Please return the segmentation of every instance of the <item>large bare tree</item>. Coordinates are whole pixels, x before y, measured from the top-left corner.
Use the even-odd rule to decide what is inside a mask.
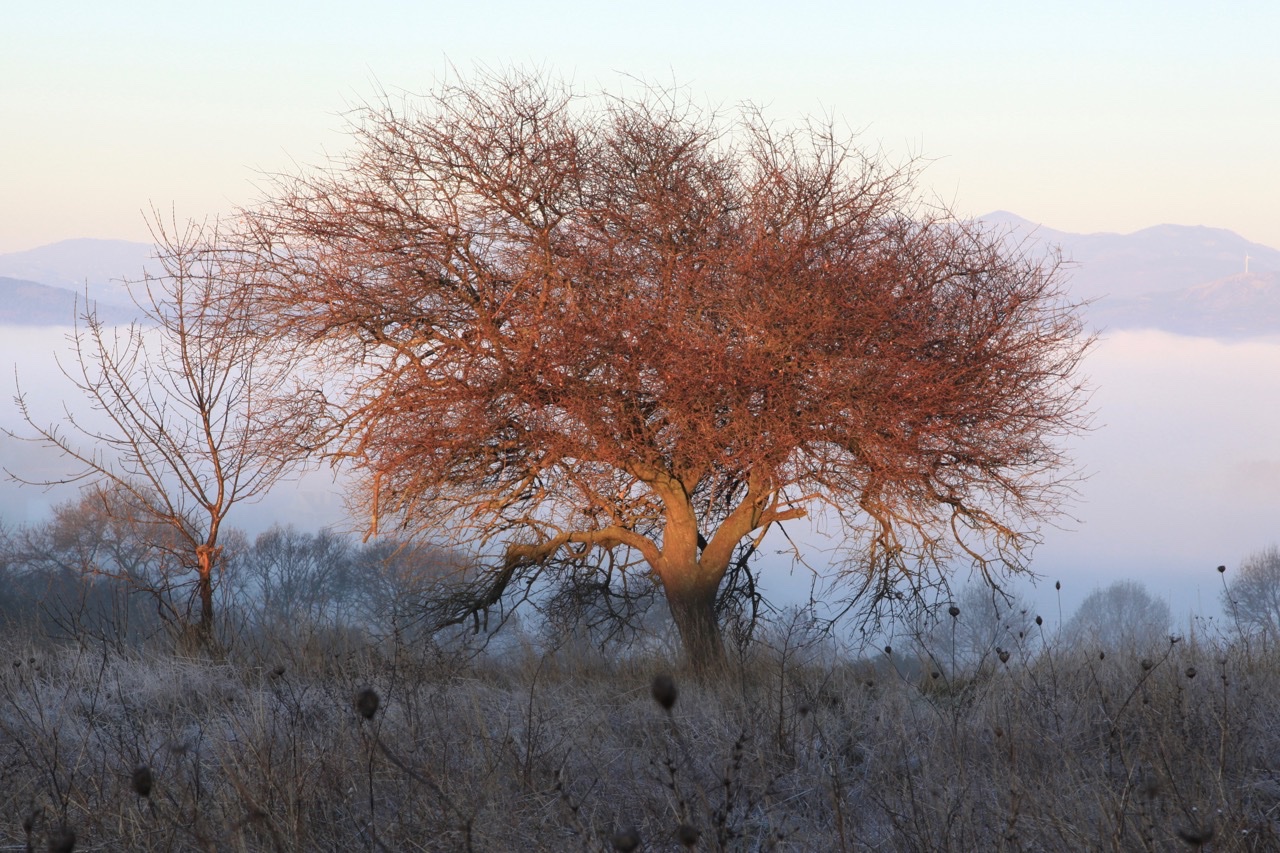
[[[529,573],[589,564],[619,573],[651,572],[660,581],[687,653],[697,664],[713,663],[724,654],[713,603],[731,565],[778,523],[820,511],[837,518],[868,589],[883,590],[959,555],[981,567],[1021,568],[1038,520],[1056,507],[1065,471],[1058,439],[1084,426],[1078,364],[1088,345],[1074,307],[1062,297],[1054,261],[1024,257],[995,235],[918,202],[913,164],[895,168],[824,125],[780,133],[753,110],[726,124],[668,90],[644,90],[638,97],[582,96],[538,74],[505,74],[440,86],[424,98],[374,104],[357,113],[351,154],[322,169],[281,176],[263,203],[245,212],[234,256],[253,259],[264,314],[348,381],[328,389],[340,438],[333,451],[362,465],[372,519],[466,540],[500,557],[472,608],[492,604]]]
[[[186,619],[199,641],[208,643],[213,637],[214,599],[224,521],[235,505],[257,498],[293,470],[308,450],[303,437],[311,428],[306,396],[280,394],[279,376],[268,371],[268,339],[257,335],[247,291],[204,246],[218,242],[216,235],[197,225],[166,229],[158,216],[154,222],[162,272],[130,285],[141,319],[124,329],[105,325],[89,302],[72,337],[72,359],[61,366],[96,414],[87,414],[68,403],[59,422],[41,422],[20,390],[16,405],[35,434],[13,436],[53,447],[75,463],[69,477],[33,480],[19,471],[10,472],[17,480],[46,486],[77,482],[113,499],[100,501],[108,513],[126,513],[138,530],[154,529],[179,564],[166,577],[188,575],[192,591],[187,616],[199,607],[197,620]]]

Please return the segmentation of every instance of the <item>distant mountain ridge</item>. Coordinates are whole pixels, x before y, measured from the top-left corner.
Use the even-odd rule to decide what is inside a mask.
[[[0,325],[34,325],[67,326],[74,324],[85,311],[86,301],[84,292],[77,293],[69,289],[49,286],[37,282],[0,276]],[[138,313],[135,309],[94,300],[98,318],[108,324],[128,323]]]
[[[69,290],[83,295],[87,288],[91,297],[105,303],[120,305],[132,304],[124,280],[140,280],[148,267],[155,268],[153,244],[121,240],[79,238],[66,240],[28,250],[0,254],[0,277],[23,280]]]
[[[979,218],[984,224],[1005,232],[1007,241],[1037,255],[1057,246],[1067,264],[1067,287],[1075,298],[1094,300],[1087,311],[1091,324],[1102,329],[1152,328],[1188,335],[1233,339],[1280,335],[1280,250],[1249,241],[1229,230],[1199,226],[1159,225],[1128,234],[1103,233],[1077,234],[1040,226],[1006,211],[998,211]]]
[[[1231,339],[1280,336],[1280,250],[1250,241],[1228,230],[1201,226],[1159,225],[1128,234],[1105,233],[1075,234],[1039,225],[1007,211],[995,211],[978,219],[1004,235],[1009,244],[1036,256],[1057,246],[1066,262],[1067,287],[1074,298],[1093,301],[1087,310],[1090,324],[1099,329],[1152,328],[1183,334]],[[0,254],[0,279],[17,280],[0,288],[0,324],[43,325],[59,314],[71,319],[75,295],[89,294],[103,311],[132,305],[123,280],[139,280],[147,268],[157,268],[152,244],[119,240],[71,239],[21,252]],[[31,284],[65,291],[62,295],[30,290]]]

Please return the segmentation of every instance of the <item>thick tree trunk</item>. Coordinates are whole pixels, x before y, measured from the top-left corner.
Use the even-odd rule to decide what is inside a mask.
[[[709,672],[723,667],[726,662],[725,648],[715,612],[715,604],[720,578],[709,580],[697,576],[694,571],[684,573],[669,573],[662,578],[670,611],[680,636],[686,660],[691,668],[699,672]]]

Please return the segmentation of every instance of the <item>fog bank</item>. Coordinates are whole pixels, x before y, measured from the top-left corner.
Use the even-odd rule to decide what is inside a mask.
[[[1065,616],[1092,588],[1122,577],[1140,579],[1155,594],[1170,600],[1177,620],[1193,609],[1206,614],[1216,611],[1221,579],[1213,569],[1221,563],[1234,570],[1246,554],[1280,540],[1280,347],[1280,342],[1226,343],[1159,332],[1117,332],[1101,340],[1084,365],[1094,391],[1095,430],[1071,441],[1072,452],[1088,478],[1079,484],[1079,499],[1055,528],[1047,528],[1032,565],[1043,578],[1039,591],[1027,591],[1049,619],[1057,617],[1053,581],[1062,580]],[[6,385],[0,425],[21,432],[23,426],[11,402],[15,369],[38,417],[46,421],[59,418],[63,404],[82,414],[89,409],[57,369],[53,356],[68,357],[64,328],[0,327],[0,372]],[[340,491],[326,470],[280,487],[262,503],[233,510],[229,523],[254,534],[280,521],[308,529],[347,524]],[[72,488],[44,492],[0,482],[0,517],[8,524],[38,521],[53,503],[75,497]],[[29,471],[58,471],[57,455],[0,437],[0,464]],[[785,576],[790,560],[771,552],[764,556],[767,588],[793,593],[808,586],[806,578]]]

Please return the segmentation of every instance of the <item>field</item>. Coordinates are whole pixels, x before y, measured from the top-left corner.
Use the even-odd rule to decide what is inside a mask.
[[[217,655],[176,653],[162,637],[143,644],[4,640],[0,698],[0,850],[529,851],[617,850],[1048,851],[1280,850],[1280,658],[1271,650],[1192,635],[1143,650],[1073,648],[1037,629],[974,669],[954,675],[919,642],[903,648],[841,648],[792,624],[767,631],[718,678],[695,680],[658,651],[611,658],[582,650],[545,653],[524,639],[479,654],[302,629],[238,639]]]

